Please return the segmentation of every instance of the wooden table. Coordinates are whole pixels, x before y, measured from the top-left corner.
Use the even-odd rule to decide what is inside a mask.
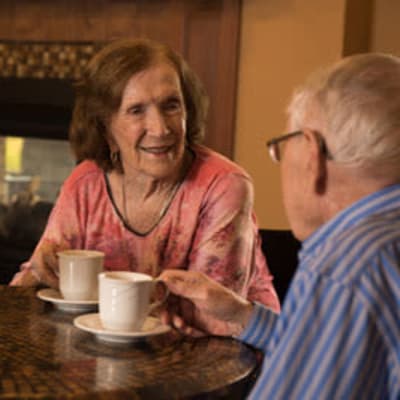
[[[112,344],[99,341],[96,337],[75,327],[72,322],[76,315],[63,312],[37,298],[34,289],[0,286],[0,398],[47,399],[160,399],[211,399],[216,398],[243,399],[253,383],[258,368],[257,355],[252,349],[232,339],[211,337],[198,339],[185,338],[173,331],[144,341],[128,344]]]

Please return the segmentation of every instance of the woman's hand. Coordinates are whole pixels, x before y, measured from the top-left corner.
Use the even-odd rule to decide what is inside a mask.
[[[248,301],[205,275],[205,274],[193,271],[173,270],[166,270],[160,275],[160,279],[164,281],[171,292],[176,295],[170,299],[167,311],[163,316],[163,321],[171,324],[184,333],[195,336],[209,334],[228,336],[240,334],[249,320],[253,309],[252,304]]]
[[[41,248],[39,253],[34,255],[32,261],[32,273],[36,278],[38,280],[38,284],[48,286],[57,289],[59,288],[59,272],[57,252],[61,250],[60,247],[53,244],[44,244]]]
[[[41,247],[39,251],[35,252],[30,261],[26,262],[21,265],[21,271],[16,273],[9,285],[14,286],[34,287],[43,286],[48,286],[57,289],[59,288],[58,269],[58,260],[57,253],[60,249],[59,246],[47,244]]]

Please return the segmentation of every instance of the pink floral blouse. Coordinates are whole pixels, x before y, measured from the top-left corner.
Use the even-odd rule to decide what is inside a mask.
[[[55,248],[60,249],[72,248],[95,249],[105,252],[105,269],[136,271],[158,276],[164,269],[177,268],[201,271],[250,300],[260,302],[279,312],[279,303],[266,262],[261,250],[258,229],[253,211],[253,186],[250,178],[244,170],[223,156],[202,146],[194,146],[195,158],[185,179],[177,191],[167,211],[155,228],[145,235],[134,232],[125,225],[114,203],[104,172],[93,161],[84,161],[75,168],[64,184],[50,216],[45,230],[30,260],[22,265],[20,273],[16,274],[11,284],[17,285],[33,262],[40,263],[44,258],[46,249]]]

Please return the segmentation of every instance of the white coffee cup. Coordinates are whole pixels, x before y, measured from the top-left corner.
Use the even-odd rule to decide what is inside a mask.
[[[60,291],[64,299],[74,301],[87,301],[98,300],[98,274],[103,271],[104,253],[99,251],[89,250],[70,249],[58,252],[59,262],[59,283]]]
[[[154,278],[149,275],[141,273],[120,271],[121,272],[104,272],[99,275],[99,305],[100,317],[103,327],[110,330],[127,331],[139,331],[149,313],[155,308],[161,305],[166,299],[168,295],[168,290],[163,282]],[[151,297],[158,283],[164,284],[165,295],[162,300],[151,303]]]

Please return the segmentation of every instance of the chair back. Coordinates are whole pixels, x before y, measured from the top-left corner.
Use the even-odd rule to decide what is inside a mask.
[[[290,230],[283,230],[261,229],[259,231],[262,242],[262,249],[267,261],[270,271],[274,277],[273,283],[281,303],[283,303],[286,293],[297,267],[298,261],[298,252],[301,246],[301,242],[296,239]]]

